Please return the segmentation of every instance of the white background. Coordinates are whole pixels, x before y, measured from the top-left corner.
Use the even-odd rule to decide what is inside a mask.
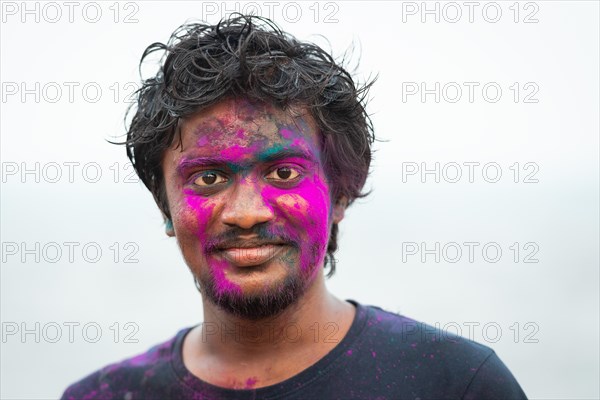
[[[426,7],[439,13],[422,15],[422,2],[355,2],[317,3],[256,2],[262,12],[300,39],[314,41],[339,56],[354,43],[359,81],[378,74],[369,105],[378,137],[389,141],[377,144],[373,172],[367,185],[374,193],[351,207],[341,227],[338,271],[328,285],[334,293],[456,331],[496,350],[531,399],[599,398],[598,152],[599,122],[599,3],[594,1],[484,2],[478,2],[469,23],[469,8],[462,2],[452,4],[428,2]],[[123,118],[132,82],[140,82],[136,66],[145,47],[155,41],[165,42],[175,27],[192,18],[214,21],[243,3],[147,1],[116,4],[76,2],[71,21],[65,3],[27,3],[32,14],[25,14],[21,2],[3,2],[1,37],[1,148],[2,170],[1,213],[2,254],[1,281],[1,398],[57,398],[68,385],[106,364],[129,357],[173,336],[179,329],[202,321],[201,301],[174,240],[165,236],[159,212],[141,183],[126,183],[129,173],[124,148],[104,141],[124,133]],[[437,103],[433,95],[405,94],[412,81],[429,89],[455,82],[463,88],[461,100],[451,103],[456,94],[449,85]],[[402,253],[409,242],[448,249],[436,263],[434,255]],[[443,174],[437,183],[434,174],[402,176],[412,166],[434,168],[437,161]],[[485,260],[481,249],[486,242],[502,248],[502,257],[493,264],[493,247]],[[481,173],[485,163],[498,163],[503,176],[494,184],[494,169]],[[491,82],[503,89],[498,102],[492,89],[483,97],[481,87]],[[470,263],[464,242],[480,242]],[[470,183],[465,162],[480,162]],[[452,264],[455,253],[448,243],[461,244],[463,256]],[[478,82],[471,103],[464,82]],[[451,184],[456,172],[449,163],[462,165],[463,177]],[[521,91],[517,103],[510,87],[517,81]],[[537,165],[536,183],[523,181]],[[76,242],[72,261],[65,242]],[[77,322],[71,344],[67,324]],[[92,343],[96,325],[103,330],[97,342]],[[124,337],[133,327],[138,327],[129,344]],[[522,262],[532,250],[537,263]],[[518,263],[510,245],[519,242]],[[518,183],[510,167],[519,162]],[[101,248],[102,256],[95,262],[94,246]],[[38,162],[38,173],[20,174],[25,167],[35,171]],[[137,263],[123,262],[131,252]],[[66,162],[74,162],[72,180]],[[467,323],[479,323],[470,335]],[[63,255],[53,263],[58,245]],[[71,100],[67,85],[76,85]],[[58,325],[63,334],[53,343]],[[102,176],[93,184],[98,165]],[[523,96],[537,90],[526,104]],[[94,24],[96,7],[103,12]],[[94,87],[100,87],[103,93],[97,98]],[[494,24],[498,7],[503,14]],[[34,89],[22,98],[22,89]],[[22,328],[33,332],[21,337]]]

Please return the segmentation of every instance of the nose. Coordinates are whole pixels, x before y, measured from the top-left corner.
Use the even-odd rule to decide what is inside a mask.
[[[221,221],[225,224],[232,226],[234,225],[244,229],[249,229],[258,224],[270,221],[274,216],[273,210],[263,197],[261,193],[260,185],[249,176],[239,181],[234,189],[230,197],[228,198],[221,214]]]

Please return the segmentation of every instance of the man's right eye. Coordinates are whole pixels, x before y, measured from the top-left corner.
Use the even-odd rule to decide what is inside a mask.
[[[221,183],[227,182],[227,179],[216,172],[212,171],[208,171],[197,175],[194,181],[194,184],[205,187],[215,185]]]

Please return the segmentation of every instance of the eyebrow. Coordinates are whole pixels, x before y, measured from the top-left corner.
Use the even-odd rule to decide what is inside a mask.
[[[264,162],[270,162],[277,161],[288,158],[302,158],[308,161],[314,161],[314,156],[310,153],[302,149],[291,149],[283,149],[276,151],[267,151],[259,154],[258,159]]]
[[[217,166],[236,165],[232,160],[227,158],[210,156],[211,157],[203,157],[185,158],[181,160],[176,168],[176,172],[181,175],[186,169],[192,168]],[[257,158],[261,162],[272,162],[290,158],[301,158],[315,163],[315,157],[310,153],[302,149],[282,149],[277,151],[266,151],[259,154]],[[239,165],[239,167],[246,167],[254,163],[252,162],[246,162]]]
[[[187,158],[180,161],[176,168],[176,172],[181,175],[186,169],[198,167],[217,166],[227,165],[230,162],[224,158],[220,157],[197,157],[195,158]]]

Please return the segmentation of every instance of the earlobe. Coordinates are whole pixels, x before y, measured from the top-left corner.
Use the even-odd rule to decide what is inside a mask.
[[[343,198],[338,199],[333,208],[333,213],[332,217],[333,223],[338,224],[341,222],[344,217],[345,211],[347,207],[348,202],[346,197],[341,197]]]
[[[172,220],[171,219],[167,219],[165,223],[165,231],[168,237],[173,237],[175,236],[175,232],[173,226]]]

